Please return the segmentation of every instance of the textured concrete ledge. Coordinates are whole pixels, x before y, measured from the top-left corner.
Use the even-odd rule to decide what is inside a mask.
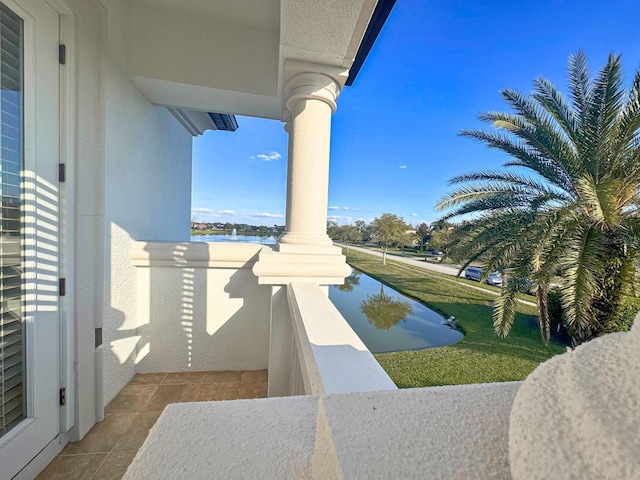
[[[287,289],[287,294],[301,369],[305,392],[313,394],[359,392],[385,390],[396,390],[396,386],[324,292],[316,284],[292,283]]]
[[[382,479],[393,478],[428,478],[493,479],[510,478],[507,449],[509,414],[519,383],[504,383],[359,393],[170,405],[159,419],[124,477],[128,480],[186,478],[190,480],[217,478],[233,479],[248,478],[272,479],[293,478],[299,479],[356,478]]]
[[[222,268],[252,268],[258,258],[259,253],[264,249],[271,251],[271,247],[255,244],[229,243],[181,242],[150,242],[138,241],[133,244],[131,254],[132,265],[140,267],[147,267],[154,266],[158,267],[209,268],[215,267]]]

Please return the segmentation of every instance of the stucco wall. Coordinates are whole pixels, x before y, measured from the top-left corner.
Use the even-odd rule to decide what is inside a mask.
[[[111,400],[135,373],[134,361],[140,337],[137,328],[135,270],[130,261],[130,248],[133,241],[143,239],[166,240],[187,240],[189,234],[191,174],[191,136],[165,108],[153,106],[134,86],[126,71],[126,53],[125,46],[126,30],[124,1],[103,1],[108,10],[107,59],[105,75],[106,126],[105,131],[105,226],[105,257],[104,274],[105,282],[103,340],[104,350],[104,395],[105,403]]]
[[[144,373],[161,372],[223,370],[254,370],[267,368],[269,352],[269,332],[270,286],[261,286],[251,269],[261,245],[232,244],[176,243],[137,242],[132,253],[133,263],[137,266],[138,326],[139,339],[135,371]]]

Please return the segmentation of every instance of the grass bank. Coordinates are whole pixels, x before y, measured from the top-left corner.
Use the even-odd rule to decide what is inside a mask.
[[[432,272],[426,273],[416,268],[387,259],[387,265],[383,266],[379,257],[350,250],[347,260],[350,264],[360,270],[448,317],[455,316],[465,337],[461,342],[450,346],[412,351],[376,354],[376,358],[397,385],[402,388],[522,380],[540,363],[554,355],[565,351],[564,347],[553,343],[547,346],[542,342],[535,316],[535,308],[520,303],[517,308],[518,313],[513,328],[507,338],[500,338],[493,331],[491,306],[496,296],[444,280],[450,277]]]

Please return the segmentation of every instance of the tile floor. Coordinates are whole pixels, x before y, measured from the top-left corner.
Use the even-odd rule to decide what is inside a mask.
[[[35,480],[120,480],[149,432],[166,405],[179,402],[208,401],[267,397],[267,370],[257,371],[192,372],[186,373],[152,374],[137,374],[106,407],[104,421],[94,426],[81,442],[68,444],[60,454],[38,476]]]

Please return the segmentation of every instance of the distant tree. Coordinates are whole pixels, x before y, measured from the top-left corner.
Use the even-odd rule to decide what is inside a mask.
[[[429,240],[428,245],[430,250],[443,250],[447,249],[448,244],[451,244],[453,232],[446,229],[441,229],[433,232]]]
[[[448,231],[453,225],[452,223],[444,219],[439,219],[431,224],[431,230],[434,231]]]
[[[327,235],[333,240],[337,240],[337,236],[336,238],[338,226],[337,222],[333,221],[328,221],[327,224]]]
[[[414,230],[407,230],[399,236],[398,241],[399,246],[402,248],[402,253],[404,257],[406,254],[406,247],[408,246],[413,247],[416,240],[416,236]]]
[[[358,240],[364,242],[369,240],[370,236],[370,231],[369,227],[364,220],[355,220],[354,225],[357,229],[361,238]]]
[[[412,228],[404,221],[403,218],[391,213],[383,213],[380,217],[374,218],[371,224],[371,229],[373,240],[383,247],[382,265],[386,265],[386,256],[388,248],[391,244],[400,242],[408,229]]]
[[[349,252],[349,244],[358,241],[359,238],[361,238],[360,234],[358,230],[355,226],[351,225],[345,225],[336,228],[335,236],[338,241],[345,244],[347,248],[347,255]]]
[[[421,223],[416,229],[416,235],[420,244],[420,250],[424,252],[426,243],[430,239],[431,235],[431,229],[429,225],[425,223]]]

